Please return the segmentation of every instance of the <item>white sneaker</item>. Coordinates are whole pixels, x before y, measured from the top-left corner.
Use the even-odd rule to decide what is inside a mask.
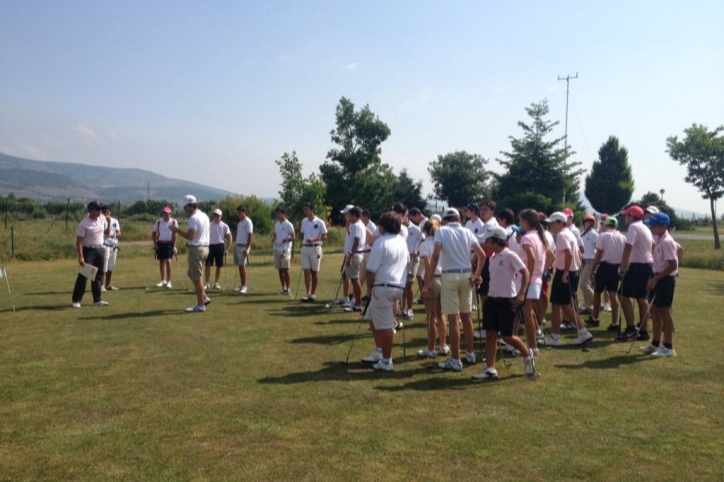
[[[161,288],[159,287],[163,287],[166,286],[167,282],[163,280],[162,281],[156,284],[155,286]]]
[[[479,339],[486,339],[487,334],[486,330],[482,329],[475,329],[473,333],[474,338]]]
[[[109,304],[110,303],[104,300],[100,300],[100,301],[94,303],[94,306],[108,306]]]
[[[206,306],[210,304],[211,302],[211,300],[207,295],[204,299],[204,306]]]
[[[533,356],[530,356],[524,359],[524,370],[527,377],[530,378],[535,377],[536,374]]]
[[[588,342],[594,338],[592,334],[587,330],[586,329],[585,333],[577,335],[575,339],[573,340],[572,345],[577,346],[583,345],[584,344]]]
[[[383,371],[390,372],[394,371],[394,367],[392,361],[387,362],[389,363],[384,363],[384,361],[380,360],[372,366],[373,369]]]
[[[612,308],[610,304],[606,303],[608,304],[603,304],[603,308],[604,312],[612,312]]]
[[[487,367],[482,371],[474,374],[470,377],[477,380],[498,380],[498,375],[497,370],[488,368]]]
[[[473,353],[466,353],[466,360],[468,363],[469,364],[475,364],[476,362],[476,355],[473,351]]]
[[[439,363],[438,366],[440,368],[447,371],[461,371],[463,367],[461,361],[454,362],[452,358],[450,358],[445,362]]]
[[[379,351],[375,350],[367,356],[361,359],[362,362],[369,363],[376,363],[382,361],[382,353]]]
[[[535,347],[534,348],[530,348],[529,350],[532,355],[532,356],[536,357],[539,356],[540,352],[539,353],[539,348]]]
[[[207,282],[204,286],[204,290],[210,290],[210,286]]]
[[[172,289],[173,287],[171,282],[170,281],[164,286],[168,289]]]
[[[239,292],[242,288],[242,286],[238,285],[236,286],[235,286],[234,290],[235,292]]]
[[[405,318],[409,320],[412,320],[414,316],[413,310],[411,309],[405,313]]]
[[[674,349],[673,348],[671,349],[667,348],[662,345],[657,351],[651,354],[651,356],[659,358],[670,357],[675,357],[676,353]]]
[[[106,287],[102,285],[100,289],[101,292],[107,292],[107,291]]]
[[[247,287],[245,286],[241,286],[239,290],[236,290],[241,294],[246,294],[247,292]]]
[[[434,350],[430,351],[427,349],[423,349],[418,351],[418,357],[431,358],[436,358],[438,353]]]
[[[348,306],[344,308],[344,311],[349,313],[352,312],[362,312],[363,310],[364,309],[360,306]]]
[[[216,290],[220,290],[222,289],[219,283],[215,283],[213,289]]]
[[[450,348],[447,346],[445,346],[440,348],[439,353],[442,356],[446,356],[450,354]]]
[[[515,357],[519,357],[521,354],[521,352],[513,347],[512,345],[506,343],[505,346],[505,348],[506,352],[510,353]]]
[[[280,295],[285,295],[287,291],[285,288],[283,288],[278,291],[279,296]]]
[[[120,289],[118,287],[111,285],[107,285],[106,288],[109,291],[119,291]]]
[[[185,311],[188,313],[195,313],[204,312],[206,311],[206,307],[205,306],[201,306],[195,305],[195,306],[188,308]]]
[[[562,342],[561,341],[560,336],[556,336],[555,339],[553,335],[547,335],[544,340],[544,344],[547,346],[561,346]]]
[[[81,308],[81,304],[79,302],[75,302],[72,304],[72,308]]]
[[[659,350],[661,348],[653,345],[654,344],[648,344],[650,345],[640,347],[640,351],[645,354],[652,354]]]

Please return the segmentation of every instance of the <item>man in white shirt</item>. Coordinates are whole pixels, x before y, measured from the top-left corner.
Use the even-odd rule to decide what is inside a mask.
[[[327,229],[325,223],[315,215],[315,207],[310,203],[304,204],[305,219],[301,222],[302,245],[300,260],[301,260],[301,267],[304,273],[306,296],[300,299],[303,302],[312,302],[316,300],[316,290],[318,283],[318,273],[321,267],[321,261],[323,254],[322,248],[323,242],[327,240]]]
[[[241,205],[237,207],[237,215],[239,219],[237,226],[237,233],[234,254],[234,262],[238,267],[240,278],[240,286],[234,290],[242,294],[247,294],[247,273],[248,257],[253,239],[253,222],[247,215],[247,210],[246,206]]]
[[[210,225],[209,253],[205,262],[205,279],[206,281],[205,290],[210,290],[210,276],[211,266],[216,265],[214,289],[221,290],[219,283],[221,273],[221,269],[225,264],[225,259],[233,241],[232,235],[229,226],[222,221],[223,214],[220,209],[215,209],[213,213],[213,219]]]
[[[449,325],[451,346],[451,358],[438,366],[445,370],[459,371],[463,368],[460,356],[460,331],[458,320],[462,321],[465,337],[467,362],[472,364],[476,362],[473,343],[473,326],[471,314],[473,292],[474,286],[479,286],[482,281],[481,274],[485,261],[485,254],[474,234],[460,225],[461,219],[457,209],[449,208],[444,214],[442,223],[447,223],[436,232],[432,259],[426,277],[425,290],[430,292],[433,286],[433,275],[439,263],[442,271],[441,282],[441,295],[442,311],[447,317]],[[476,251],[476,271],[471,277],[470,250]]]
[[[394,307],[401,299],[406,273],[408,254],[405,241],[399,236],[401,221],[399,215],[393,212],[387,212],[380,217],[378,226],[380,236],[371,249],[366,271],[367,284],[372,287],[371,298],[364,317],[369,320],[375,343],[375,350],[369,355],[363,358],[362,362],[373,363],[374,370],[395,371],[391,358],[395,322],[394,313]]]
[[[593,302],[594,292],[592,282],[592,278],[594,273],[592,270],[598,236],[598,231],[596,228],[596,217],[592,214],[586,214],[583,219],[584,232],[580,234],[583,245],[583,263],[580,282],[583,295],[583,303],[580,307],[580,313],[585,314],[589,314],[593,307]]]
[[[186,312],[192,313],[205,312],[207,306],[211,301],[206,294],[203,282],[203,271],[205,262],[209,252],[210,232],[210,221],[207,215],[198,208],[197,199],[192,195],[184,196],[184,210],[189,216],[187,232],[175,226],[169,226],[170,230],[188,241],[188,275],[195,288],[197,299],[197,305],[186,309]]]
[[[402,309],[404,318],[409,320],[413,319],[413,307],[414,297],[413,286],[415,278],[418,275],[420,263],[419,254],[420,245],[424,238],[419,227],[410,222],[410,217],[402,217],[402,224],[408,228],[408,235],[406,242],[409,255],[408,274],[403,297]]]
[[[176,234],[170,228],[172,225],[178,227],[178,223],[175,219],[171,218],[172,209],[167,206],[162,209],[161,218],[156,221],[152,233],[152,238],[156,257],[159,261],[161,280],[155,287],[161,287],[172,288],[172,259],[176,252]]]
[[[95,306],[107,306],[108,302],[101,299],[101,286],[103,279],[104,248],[103,243],[104,235],[108,236],[110,227],[106,218],[101,215],[101,206],[95,201],[91,201],[88,205],[88,215],[81,220],[76,231],[76,249],[78,257],[78,263],[82,267],[88,263],[98,269],[95,279],[90,282]],[[72,296],[72,308],[79,308],[86,289],[86,277],[78,273]]]
[[[414,207],[409,210],[408,217],[420,230],[421,234],[420,246],[425,237],[423,230],[422,232],[424,226],[428,219],[420,209],[416,207]],[[424,285],[424,273],[425,263],[420,260],[417,271],[415,275],[418,283],[418,289],[421,295]],[[421,296],[418,299],[414,300],[414,303],[419,304],[423,304],[423,300]]]
[[[591,315],[585,324],[589,326],[596,327],[600,325],[599,316],[601,305],[601,294],[607,291],[612,307],[612,321],[607,330],[619,332],[619,300],[618,296],[619,286],[619,270],[626,239],[618,230],[618,222],[615,216],[610,216],[604,221],[601,232],[596,239],[594,259],[590,263],[592,272],[595,276],[595,290]]]
[[[350,307],[346,307],[344,311],[353,312],[362,312],[361,301],[362,295],[361,291],[360,272],[360,267],[362,262],[363,254],[366,248],[366,228],[360,219],[361,211],[358,207],[352,207],[344,213],[348,226],[348,234],[345,240],[344,250],[345,254],[344,277],[348,280],[351,285],[354,298],[354,305]]]
[[[290,288],[290,276],[289,272],[291,257],[291,252],[294,240],[296,239],[294,227],[290,221],[286,218],[286,209],[279,206],[276,210],[277,222],[274,227],[273,241],[274,247],[274,267],[278,270],[281,287],[279,294],[292,296]]]
[[[105,276],[105,283],[102,284],[101,291],[115,291],[119,289],[111,284],[112,276],[115,269],[118,250],[118,240],[122,234],[118,219],[112,217],[112,208],[107,204],[102,207],[102,213],[109,225],[109,232],[108,236],[104,236],[104,245],[105,251],[103,269]]]

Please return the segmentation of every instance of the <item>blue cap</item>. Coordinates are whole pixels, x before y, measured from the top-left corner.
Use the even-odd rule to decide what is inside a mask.
[[[526,233],[521,227],[517,225],[515,225],[511,226],[511,228],[514,232],[523,235]]]
[[[644,225],[645,224],[650,227],[659,225],[663,225],[667,227],[670,225],[670,218],[666,213],[660,212],[651,216],[648,220],[644,221]]]

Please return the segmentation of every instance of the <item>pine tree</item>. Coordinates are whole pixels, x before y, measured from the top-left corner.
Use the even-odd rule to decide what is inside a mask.
[[[634,189],[634,184],[631,167],[628,161],[628,152],[626,148],[620,145],[617,137],[611,136],[598,150],[599,160],[594,162],[591,170],[585,180],[585,195],[593,208],[600,213],[617,213],[630,202]]]

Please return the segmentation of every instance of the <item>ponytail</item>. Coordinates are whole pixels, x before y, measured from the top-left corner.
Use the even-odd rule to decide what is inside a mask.
[[[548,242],[546,237],[537,212],[532,209],[524,209],[519,213],[519,217],[527,221],[527,222],[532,228],[536,230],[544,246],[544,247],[548,248]]]

